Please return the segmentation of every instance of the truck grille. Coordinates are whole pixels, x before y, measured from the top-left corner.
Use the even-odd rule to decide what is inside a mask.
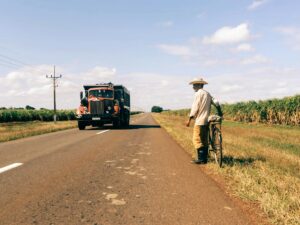
[[[100,115],[104,114],[104,102],[102,101],[91,101],[90,104],[90,113],[92,114],[96,114]]]

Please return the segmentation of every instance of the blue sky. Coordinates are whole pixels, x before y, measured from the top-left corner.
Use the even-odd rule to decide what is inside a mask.
[[[193,93],[187,82],[194,77],[204,77],[209,83],[207,89],[222,102],[232,102],[255,99],[255,100],[299,94],[300,74],[300,2],[296,0],[285,1],[281,0],[253,0],[171,1],[145,0],[117,1],[75,0],[71,1],[3,0],[0,4],[0,87],[3,91],[0,106],[22,106],[29,104],[38,107],[51,107],[51,84],[45,78],[46,73],[51,74],[52,65],[57,65],[57,72],[63,74],[58,91],[58,108],[75,108],[78,104],[78,93],[82,84],[87,82],[94,83],[104,81],[111,81],[124,84],[130,88],[134,107],[148,110],[153,105],[157,104],[167,108],[182,108],[190,106]],[[28,99],[25,104],[22,96]],[[36,95],[43,96],[43,101]]]

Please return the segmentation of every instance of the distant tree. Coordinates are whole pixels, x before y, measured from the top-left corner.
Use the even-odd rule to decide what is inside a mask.
[[[0,107],[0,110],[4,110],[8,108],[5,107]]]
[[[151,112],[154,112],[159,113],[163,111],[163,108],[159,106],[153,106],[151,110]]]
[[[35,108],[31,106],[27,105],[26,105],[25,109],[28,110],[35,110]]]

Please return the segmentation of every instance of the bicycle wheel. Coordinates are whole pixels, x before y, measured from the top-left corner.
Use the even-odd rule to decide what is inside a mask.
[[[222,147],[222,135],[220,130],[216,127],[215,128],[212,135],[213,135],[213,150],[215,161],[221,168],[222,165],[223,158]]]

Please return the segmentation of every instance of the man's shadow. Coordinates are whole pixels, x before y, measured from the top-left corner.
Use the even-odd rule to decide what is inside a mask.
[[[260,156],[254,157],[239,157],[227,156],[223,156],[223,165],[228,165],[226,166],[232,167],[236,165],[241,166],[247,166],[251,165],[256,161],[260,161],[265,162],[266,160],[265,158]]]

